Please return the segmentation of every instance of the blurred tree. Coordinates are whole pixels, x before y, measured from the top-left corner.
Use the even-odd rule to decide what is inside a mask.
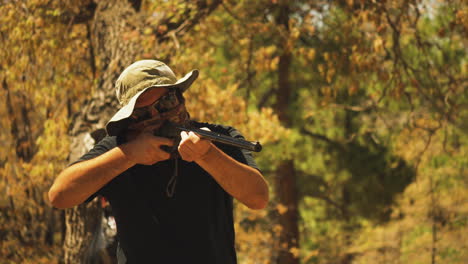
[[[295,252],[299,252],[299,225],[298,227],[299,214],[298,189],[296,176],[297,174],[293,159],[285,159],[277,168],[275,174],[275,186],[277,201],[280,205],[285,207],[286,212],[278,214],[279,222],[282,228],[279,237],[279,250],[277,263],[299,263],[299,255]],[[289,1],[279,1],[278,5],[272,10],[275,15],[275,25],[278,29],[280,36],[278,48],[279,50],[277,76],[277,83],[274,93],[276,97],[274,108],[282,124],[289,128],[293,125],[294,114],[291,109],[293,95],[295,92],[291,83],[290,78],[291,64],[293,59],[294,37],[290,27],[290,19],[293,14],[290,5]]]

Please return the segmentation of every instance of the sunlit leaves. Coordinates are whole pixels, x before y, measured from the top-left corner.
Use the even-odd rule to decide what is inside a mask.
[[[145,1],[140,11],[144,24],[141,28],[130,23],[122,40],[137,39],[143,51],[137,57],[166,60],[179,77],[195,68],[200,69],[200,77],[186,94],[189,111],[194,119],[235,126],[250,140],[260,140],[265,149],[254,156],[270,183],[276,165],[283,159],[293,159],[299,177],[302,248],[286,248],[301,257],[304,263],[335,263],[353,258],[358,263],[406,263],[429,262],[433,253],[437,263],[466,263],[466,214],[466,169],[468,118],[466,80],[468,69],[466,56],[467,8],[465,1],[356,1],[293,1],[287,27],[276,23],[278,0],[246,1],[226,1],[185,35],[177,35],[177,30],[185,30],[177,21],[197,17],[198,1]],[[44,194],[55,174],[65,166],[68,146],[67,134],[70,118],[90,95],[100,71],[92,72],[87,26],[83,18],[89,15],[89,1],[7,1],[0,6],[0,74],[0,98],[11,96],[13,115],[5,103],[0,105],[0,194],[0,221],[2,244],[0,256],[8,256],[20,263],[27,256],[31,263],[49,263],[57,251],[38,242],[33,247],[27,246],[37,236],[44,241],[48,208]],[[283,227],[273,221],[289,209],[273,198],[266,211],[250,211],[238,203],[236,210],[237,243],[240,263],[271,263],[281,246],[276,242]],[[285,50],[292,54],[290,77],[291,87],[289,113],[293,120],[290,130],[282,127],[271,107],[276,103],[279,57]],[[417,178],[402,192],[391,192],[401,178],[398,160],[416,168]],[[375,221],[368,210],[392,210],[390,220],[384,224]],[[33,148],[31,160],[26,162],[17,152],[17,144],[24,149]],[[30,130],[28,141],[11,129],[15,119],[22,131]],[[374,200],[365,197],[379,192]],[[396,201],[379,203],[389,197]]]
[[[48,204],[47,191],[54,177],[64,166],[68,152],[68,119],[80,101],[85,98],[91,86],[91,78],[87,61],[88,52],[87,48],[86,29],[83,25],[74,25],[69,21],[62,21],[71,13],[76,12],[80,1],[68,4],[48,1],[24,1],[20,3],[6,3],[0,6],[1,44],[0,80],[2,84],[2,95],[8,94],[12,104],[1,104],[2,121],[0,138],[4,145],[1,156],[2,164],[0,171],[0,191],[4,194],[2,200],[2,214],[0,222],[1,229],[9,231],[2,233],[1,241],[5,246],[1,255],[15,262],[34,263],[52,263],[61,248],[56,244],[59,240],[53,237],[55,231],[46,224],[58,217]],[[15,154],[15,147],[19,144],[29,150],[27,157]],[[18,132],[14,133],[10,127],[17,127]]]

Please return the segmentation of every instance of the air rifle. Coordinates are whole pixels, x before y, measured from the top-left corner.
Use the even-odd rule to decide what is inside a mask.
[[[257,141],[253,142],[220,134],[212,131],[209,131],[194,127],[190,125],[180,125],[167,122],[157,133],[157,135],[169,138],[180,140],[180,133],[183,131],[188,132],[192,132],[198,134],[201,138],[224,144],[235,147],[252,151],[257,152],[261,152],[262,148],[261,144]]]

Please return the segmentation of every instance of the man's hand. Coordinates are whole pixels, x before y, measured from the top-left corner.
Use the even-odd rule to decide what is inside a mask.
[[[203,139],[195,133],[191,132],[187,133],[186,131],[181,131],[181,140],[179,144],[178,149],[180,155],[182,159],[190,162],[195,161],[202,159],[208,152],[212,146],[211,141]],[[210,131],[209,129],[204,127],[205,128],[200,128],[204,130]]]
[[[127,157],[134,162],[138,164],[151,165],[161,161],[166,160],[170,158],[170,154],[160,148],[162,145],[171,146],[174,144],[173,140],[167,138],[159,137],[153,135],[149,132],[143,132],[134,139],[125,144],[121,145],[120,147]]]

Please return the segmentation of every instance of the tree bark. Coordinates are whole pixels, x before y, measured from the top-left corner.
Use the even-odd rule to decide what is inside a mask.
[[[134,61],[140,50],[137,40],[129,38],[123,38],[125,34],[139,27],[141,19],[137,15],[134,7],[140,7],[139,3],[124,1],[103,0],[105,1],[98,1],[94,11],[94,16],[88,28],[90,32],[89,37],[93,53],[91,57],[90,67],[96,67],[99,75],[93,96],[83,107],[81,111],[73,120],[71,130],[72,141],[71,146],[70,161],[75,161],[86,152],[105,135],[103,128],[118,107],[118,103],[115,97],[114,83],[123,69]],[[66,231],[64,245],[64,263],[96,263],[93,259],[97,249],[90,248],[91,241],[100,228],[103,213],[97,200],[65,211]]]
[[[8,84],[6,78],[2,80],[2,86],[6,93],[5,101],[8,115],[10,120],[10,132],[15,143],[16,156],[26,162],[30,162],[34,156],[37,150],[37,147],[35,143],[36,135],[33,135],[31,127],[31,124],[28,113],[28,108],[29,104],[25,95],[23,94],[18,94],[17,96],[20,100],[17,99],[15,103],[10,93],[10,89]]]
[[[296,175],[293,162],[292,160],[287,160],[282,162],[276,171],[276,193],[278,202],[287,208],[287,211],[279,215],[279,223],[282,228],[279,239],[279,250],[277,264],[294,264],[299,263],[299,256],[297,255],[299,248],[299,243],[298,214],[297,188],[296,185]]]
[[[288,208],[283,214],[279,213],[279,223],[282,228],[279,239],[278,264],[295,264],[299,263],[299,248],[298,207],[298,195],[296,179],[296,173],[293,160],[285,160],[279,166],[276,171],[275,184],[278,203]],[[289,110],[289,106],[291,99],[292,88],[289,80],[292,57],[288,43],[288,39],[285,38],[282,45],[283,51],[279,58],[278,71],[278,88],[276,94],[276,102],[274,108],[282,124],[287,127],[291,127],[292,123],[292,118]],[[290,11],[288,1],[281,1],[278,12],[276,22],[279,27],[284,30],[287,37],[289,35],[289,15]]]

